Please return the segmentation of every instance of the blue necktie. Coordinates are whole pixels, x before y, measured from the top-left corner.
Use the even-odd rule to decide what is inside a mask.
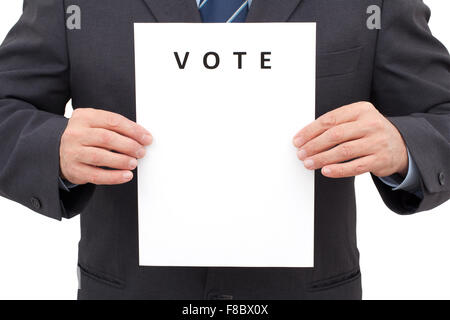
[[[199,6],[200,12],[203,22],[245,22],[248,12],[248,0],[201,0]]]

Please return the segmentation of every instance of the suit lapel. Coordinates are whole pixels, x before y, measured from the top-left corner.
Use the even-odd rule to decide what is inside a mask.
[[[248,16],[246,22],[283,22],[287,21],[294,10],[295,10],[302,0],[253,0],[250,8]]]
[[[158,22],[202,22],[195,0],[143,0],[147,5]],[[253,0],[247,19],[247,22],[283,22],[287,21],[292,13],[298,6],[302,0]]]
[[[195,0],[143,0],[147,5],[158,22],[201,22],[201,18]],[[249,12],[246,22],[283,22],[287,21],[294,10],[295,10],[302,0],[253,0]]]
[[[195,0],[143,0],[147,5],[157,21],[160,22],[201,22],[201,18],[198,10],[197,5]]]

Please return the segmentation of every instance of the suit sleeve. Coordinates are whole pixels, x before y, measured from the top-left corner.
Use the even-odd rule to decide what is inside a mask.
[[[392,210],[400,214],[409,214],[432,209],[448,200],[450,196],[450,58],[447,50],[432,34],[428,26],[431,10],[420,0],[384,0],[382,11],[382,26],[379,30],[374,70],[372,99],[374,103],[400,131],[415,162],[421,178],[420,188],[424,198],[418,197],[411,193],[401,190],[394,191],[376,177],[373,179],[386,205]]]
[[[8,34],[0,49],[0,195],[17,202],[41,214],[59,220],[63,217],[70,217],[80,212],[93,192],[93,185],[82,186],[68,193],[59,189],[59,153],[60,139],[69,121],[63,116],[66,104],[70,98],[69,73],[69,65],[66,47],[64,9],[62,0],[25,0],[21,18]]]

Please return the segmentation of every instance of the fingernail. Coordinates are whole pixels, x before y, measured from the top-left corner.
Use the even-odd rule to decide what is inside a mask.
[[[297,137],[294,141],[294,145],[297,147],[299,147],[303,145],[304,143],[304,139],[301,137]]]
[[[323,174],[327,175],[331,173],[331,170],[329,168],[325,167],[322,169]]]
[[[313,168],[314,164],[314,161],[312,159],[308,159],[304,161],[304,166],[309,169],[312,168]]]
[[[146,152],[145,148],[142,148],[138,150],[136,156],[137,154],[137,158],[143,158],[145,156]]]
[[[148,134],[144,134],[142,138],[142,143],[145,145],[149,145],[151,144],[153,139],[152,136]]]
[[[130,180],[133,176],[132,172],[128,171],[123,174],[123,178],[126,180]]]
[[[298,151],[297,154],[300,160],[304,160],[307,156],[306,151],[303,149],[302,149]]]
[[[129,167],[130,169],[134,169],[136,168],[138,163],[136,159],[133,159],[129,161]]]

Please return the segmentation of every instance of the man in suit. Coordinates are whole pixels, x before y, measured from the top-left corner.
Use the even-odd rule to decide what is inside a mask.
[[[421,0],[259,0],[247,1],[202,0],[97,0],[25,0],[23,16],[8,35],[0,49],[0,194],[53,219],[70,218],[81,213],[81,240],[79,244],[80,299],[360,299],[362,290],[356,241],[355,175],[369,171],[386,205],[398,214],[410,214],[431,209],[448,200],[450,193],[450,60],[447,50],[432,36],[427,24],[430,13]],[[315,267],[310,269],[284,268],[245,268],[139,267],[138,260],[136,181],[133,174],[138,158],[145,156],[145,147],[151,143],[150,128],[143,128],[133,122],[135,113],[133,22],[200,22],[317,22],[317,120],[299,132],[294,138],[299,158],[308,169],[316,170],[315,199]],[[77,5],[82,12],[81,29],[66,28],[67,7]],[[367,8],[372,5],[381,7],[381,29],[367,28]],[[63,117],[65,105],[70,98],[75,109],[70,121]]]

